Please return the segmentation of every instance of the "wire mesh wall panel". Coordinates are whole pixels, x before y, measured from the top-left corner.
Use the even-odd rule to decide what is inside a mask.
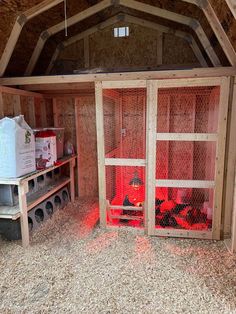
[[[123,165],[106,165],[106,198],[109,202],[111,209],[108,205],[107,220],[108,224],[117,225],[125,225],[139,227],[143,227],[143,214],[145,167],[135,166],[135,160],[145,159],[145,151],[146,129],[145,125],[146,113],[146,90],[142,88],[123,88],[119,89],[103,89],[104,136],[105,150],[105,158],[109,159],[110,163],[125,160]],[[132,165],[127,166],[127,161]]]
[[[219,111],[220,87],[183,87],[179,88],[164,88],[158,89],[157,120],[156,168],[156,188],[155,211],[155,229],[183,229],[191,231],[211,231],[212,227],[212,219],[214,208],[214,187],[216,168],[216,154]]]
[[[143,227],[144,221],[144,212],[143,207],[145,195],[145,167],[115,166],[106,166],[106,198],[109,202],[109,205],[107,209],[107,220],[108,224],[113,225],[123,225],[135,227]],[[141,184],[136,186],[131,182],[135,174],[141,180]]]
[[[105,153],[107,158],[134,158],[136,159],[145,158],[145,123],[146,101],[146,93],[145,89],[138,89],[121,89],[103,90],[103,99],[104,121],[104,129]]]

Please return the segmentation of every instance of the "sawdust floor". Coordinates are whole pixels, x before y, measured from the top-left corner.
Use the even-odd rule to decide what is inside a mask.
[[[101,230],[96,224],[98,217],[98,210],[97,203],[81,200],[54,214],[52,219],[48,221],[31,237],[31,247],[24,252],[19,241],[11,242],[0,240],[0,269],[1,273],[0,288],[0,313],[131,313],[215,313],[236,313],[236,259],[229,254],[221,242],[159,238],[139,235],[134,232],[119,230]]]

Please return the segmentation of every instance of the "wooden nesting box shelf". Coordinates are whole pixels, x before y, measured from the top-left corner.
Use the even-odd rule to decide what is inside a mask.
[[[72,156],[60,159],[58,165],[50,167],[44,170],[39,170],[21,177],[17,178],[0,178],[0,184],[14,185],[18,185],[19,205],[13,206],[0,206],[0,218],[16,220],[16,219],[20,218],[21,223],[22,243],[24,247],[29,246],[29,236],[28,219],[27,212],[68,184],[70,184],[70,191],[71,201],[73,202],[75,198],[74,177],[74,171],[76,156]],[[29,190],[28,185],[29,181],[61,167],[66,164],[69,164],[69,170],[70,175],[61,177],[50,185],[50,184],[46,186],[40,190],[27,197],[26,196]]]

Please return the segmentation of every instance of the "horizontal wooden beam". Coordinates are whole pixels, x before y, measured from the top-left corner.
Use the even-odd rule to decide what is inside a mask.
[[[158,228],[154,229],[152,234],[150,235],[159,236],[164,236],[168,237],[168,236],[172,237],[185,238],[206,239],[212,239],[212,231],[198,231],[179,229],[171,229]]]
[[[10,87],[0,86],[0,93],[4,93],[16,95],[29,96],[31,96],[37,98],[43,98],[43,95],[41,94],[29,91],[27,91],[19,89],[12,88]]]
[[[146,166],[146,162],[145,159],[134,159],[114,158],[105,158],[105,166],[139,166],[141,167]]]
[[[102,88],[105,89],[117,89],[122,88],[145,88],[146,86],[146,80],[132,80],[128,81],[106,81],[102,82]]]
[[[171,187],[176,188],[174,187],[187,188],[204,188],[213,189],[215,186],[215,182],[213,181],[195,180],[171,180],[173,179],[167,180],[161,179],[157,179],[156,182],[156,187]],[[158,152],[157,153],[158,155]]]
[[[136,80],[165,79],[188,78],[204,78],[226,76],[234,76],[236,72],[236,67],[219,67],[217,68],[196,68],[185,70],[172,70],[154,71],[132,72],[107,73],[87,74],[67,75],[45,76],[22,77],[8,78],[0,78],[0,85],[12,86],[21,85],[35,85],[46,84],[69,83],[83,83],[88,82],[126,80]]]
[[[218,137],[218,135],[217,134],[195,133],[157,133],[156,136],[157,141],[205,141],[217,141]]]
[[[221,84],[222,78],[218,77],[211,77],[213,78],[207,77],[209,78],[203,78],[200,80],[196,78],[190,78],[187,80],[183,79],[173,80],[161,80],[157,82],[157,87],[160,88],[172,88],[185,86],[183,87],[189,87],[214,86],[218,86]]]

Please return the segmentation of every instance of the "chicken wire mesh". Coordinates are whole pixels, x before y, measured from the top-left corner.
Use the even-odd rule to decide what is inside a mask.
[[[178,88],[162,89],[158,90],[157,133],[200,133],[204,134],[217,133],[218,129],[219,96],[220,92],[220,87],[190,87],[186,88]],[[214,204],[214,189],[191,188],[191,182],[189,188],[167,187],[156,187],[155,212],[155,222],[156,228],[171,228],[193,230],[210,230],[212,226],[212,219]],[[170,140],[157,140],[156,149],[156,179],[169,180],[190,180],[215,181],[216,142],[212,141],[174,140],[174,138]]]
[[[143,226],[144,218],[144,212],[143,207],[145,195],[145,167],[117,166],[106,166],[106,199],[109,201],[110,205],[114,206],[117,208],[109,209],[107,215],[107,219],[108,223],[113,224],[122,224],[130,226],[141,227]]]
[[[145,130],[146,108],[146,89],[134,88],[132,89],[121,89],[103,90],[103,102],[104,124],[104,130],[105,152],[106,158],[131,158],[140,159],[145,158],[145,141],[146,135]]]
[[[219,107],[220,87],[182,87],[180,88],[159,89],[158,92],[157,127],[157,133],[216,133],[218,128],[218,115]]]
[[[155,224],[156,228],[169,228],[193,230],[211,230],[212,226],[212,220],[214,204],[214,189],[186,188],[170,188],[156,187],[155,212]]]

